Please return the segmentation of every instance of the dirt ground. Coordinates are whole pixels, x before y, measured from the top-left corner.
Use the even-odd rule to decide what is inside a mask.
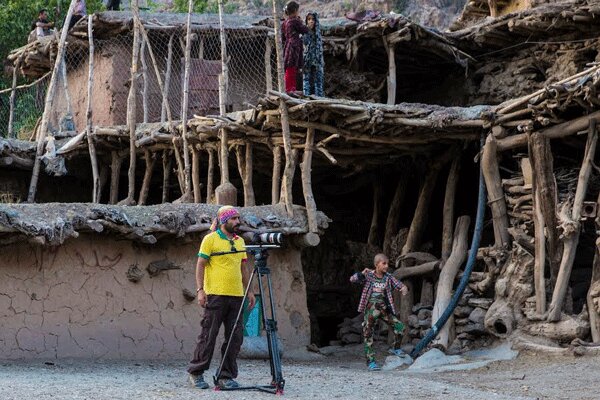
[[[481,369],[461,372],[427,373],[415,373],[404,370],[368,372],[362,360],[348,357],[326,357],[311,361],[284,361],[283,370],[286,381],[285,397],[292,399],[389,399],[393,398],[418,399],[589,399],[600,399],[600,385],[597,372],[600,368],[600,358],[550,358],[529,353],[511,361],[496,362]],[[75,360],[47,362],[37,360],[33,361],[0,361],[0,398],[5,400],[22,399],[112,399],[272,399],[274,395],[252,391],[220,392],[194,389],[188,385],[185,360],[173,361],[105,361],[99,362]],[[241,360],[239,382],[243,384],[266,384],[271,380],[267,361]]]

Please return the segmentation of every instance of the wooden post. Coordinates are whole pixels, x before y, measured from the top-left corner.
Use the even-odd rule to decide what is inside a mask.
[[[127,123],[129,130],[130,146],[130,162],[128,172],[128,197],[119,203],[123,205],[133,205],[135,202],[134,198],[135,194],[135,180],[136,158],[136,148],[135,144],[136,138],[136,109],[138,64],[140,48],[140,28],[138,0],[131,0],[131,8],[133,13],[134,29],[134,35],[132,49],[131,73],[129,93],[127,103]]]
[[[220,185],[216,188],[215,195],[217,204],[228,205],[237,205],[237,189],[229,182],[229,165],[228,142],[228,132],[224,129],[220,129],[219,133],[220,137],[220,166],[221,178]],[[226,108],[227,103],[228,79],[227,51],[226,42],[226,37],[223,19],[223,0],[218,0],[219,21],[220,27],[221,61],[222,71],[219,77],[219,98],[220,114],[225,115],[227,111]]]
[[[170,85],[172,65],[173,47],[173,41],[175,33],[171,33],[168,44],[168,52],[166,64],[167,64],[165,76],[165,83],[162,92],[161,120],[161,124],[165,122],[166,115],[166,111],[169,104],[168,100]]]
[[[548,321],[553,322],[559,321],[561,317],[562,307],[569,283],[570,276],[575,256],[580,234],[580,227],[581,213],[588,186],[589,179],[595,154],[598,136],[596,126],[596,120],[590,120],[588,135],[582,166],[579,172],[577,187],[570,217],[566,212],[564,216],[565,220],[560,221],[564,228],[563,237],[565,237],[562,257],[559,272],[549,308]]]
[[[292,165],[292,152],[291,137],[289,123],[288,109],[284,99],[280,97],[280,109],[283,141],[284,145],[285,163],[285,167],[282,182],[282,188],[285,194],[280,200],[284,203],[289,217],[293,216],[293,209],[292,186],[291,178],[293,174]],[[283,49],[280,20],[276,0],[272,0],[274,26],[277,60],[278,86],[280,94],[285,92],[284,75],[284,70]]]
[[[35,201],[35,197],[39,175],[40,165],[45,145],[45,140],[48,129],[48,122],[50,114],[52,102],[56,91],[56,81],[59,74],[59,69],[64,58],[65,45],[68,31],[67,29],[62,29],[56,57],[53,69],[52,76],[47,89],[43,115],[40,126],[40,134],[37,140],[37,146],[32,175],[28,192],[27,202],[31,203]],[[65,25],[68,26],[72,16],[76,0],[71,0],[70,6],[65,19]]]
[[[498,13],[497,4],[497,0],[487,0],[490,13],[490,17],[495,18],[497,17]]]
[[[302,184],[308,222],[309,232],[314,233],[318,233],[317,209],[312,189],[312,181],[311,177],[312,171],[312,153],[314,144],[315,128],[308,128],[307,133],[302,163],[300,167],[301,168]]]
[[[280,200],[280,195],[281,173],[281,146],[273,146],[273,160],[272,183],[272,205],[278,204]]]
[[[445,194],[443,210],[442,246],[442,252],[441,252],[443,263],[447,260],[450,255],[452,250],[454,217],[454,207],[457,185],[459,177],[460,165],[460,157],[458,157],[453,160],[447,180]]]
[[[17,78],[18,70],[20,67],[21,62],[21,58],[14,64],[11,91],[9,103],[9,118],[7,135],[10,139],[16,137],[13,131],[15,102],[16,92]]]
[[[373,202],[372,217],[368,236],[367,243],[374,246],[378,246],[378,230],[379,228],[380,206],[383,188],[380,180],[375,180],[373,183]]]
[[[118,195],[120,176],[120,172],[121,166],[123,159],[120,154],[116,151],[111,151],[111,176],[110,195],[109,200],[110,204],[117,204],[118,200]]]
[[[548,246],[547,250],[550,263],[550,277],[552,283],[556,282],[560,260],[560,244],[557,229],[558,224],[556,215],[557,197],[557,193],[556,182],[553,171],[553,158],[550,143],[550,139],[538,132],[530,134],[529,141],[529,153],[533,171],[533,177],[540,197],[539,204],[543,219],[540,224],[545,225],[545,231],[548,238]]]
[[[493,135],[488,135],[483,151],[482,158],[482,170],[484,177],[488,195],[488,202],[492,212],[495,243],[496,247],[504,247],[509,243],[508,224],[508,216],[506,208],[506,204],[500,176],[497,155],[497,145]]]
[[[271,60],[272,48],[271,39],[268,34],[265,40],[265,54],[264,58],[265,68],[266,93],[268,93],[273,89]]]
[[[94,47],[92,21],[93,15],[88,15],[88,35],[89,57],[87,96],[87,106],[86,117],[87,121],[86,125],[88,146],[92,171],[93,184],[92,199],[93,203],[100,203],[100,182],[98,168],[97,158],[92,127],[92,93],[94,78],[93,79],[94,67]]]
[[[148,123],[148,78],[146,56],[146,51],[147,43],[142,36],[141,41],[141,45],[140,56],[142,67],[142,77],[143,81],[142,92],[143,119],[143,123]]]
[[[388,67],[387,90],[387,104],[391,105],[395,104],[396,90],[396,79],[397,75],[396,73],[395,50],[395,44],[393,43],[390,44],[387,39],[387,36],[383,36],[384,46],[386,50],[388,57]]]
[[[162,203],[167,203],[169,200],[169,191],[170,179],[171,159],[169,155],[169,151],[164,149],[162,156],[163,174],[163,178]]]
[[[207,183],[206,202],[212,204],[214,200],[214,195],[213,191],[214,183],[214,149],[210,148],[207,148],[208,154],[208,164],[207,179]]]
[[[586,297],[586,301],[589,315],[589,320],[591,331],[592,340],[595,344],[600,342],[600,310],[598,301],[598,297],[600,297],[600,236],[596,238],[595,249],[595,254],[592,266],[592,270],[591,283]],[[596,230],[600,230],[600,214],[597,214],[595,220]],[[600,207],[600,193],[597,199],[597,203]]]
[[[201,196],[200,171],[200,157],[199,150],[192,146],[192,178],[194,198],[194,203],[201,203]]]
[[[401,213],[401,208],[407,191],[408,173],[401,173],[396,188],[388,213],[386,221],[383,245],[383,250],[385,254],[389,255],[393,236],[397,234],[399,226],[399,221]]]
[[[150,186],[152,174],[155,162],[155,154],[153,154],[148,150],[144,150],[145,167],[145,171],[142,186],[139,194],[138,205],[145,205],[147,198]]]
[[[468,230],[471,219],[467,216],[460,216],[457,221],[451,253],[440,274],[437,287],[437,294],[432,314],[432,325],[436,323],[448,305],[452,296],[454,281],[461,266],[466,261],[468,245]],[[451,316],[446,323],[440,330],[436,339],[435,343],[447,349],[453,338],[451,334],[451,327],[453,327],[453,317]]]
[[[191,52],[191,17],[193,10],[193,0],[189,0],[188,5],[188,12],[186,28],[185,66],[184,71],[182,117],[182,128],[184,168],[184,180],[183,195],[181,200],[186,202],[191,201],[192,192],[191,191],[191,176],[188,144],[187,137],[188,106],[189,104],[189,78],[190,74]]]
[[[65,99],[67,107],[67,115],[73,116],[72,109],[72,104],[69,92],[68,85],[67,75],[66,64],[65,60],[63,58],[63,62],[61,64],[61,73],[62,77],[63,89],[65,93]],[[68,42],[64,44],[66,45],[64,46],[68,46]]]
[[[534,178],[534,184],[533,188],[534,194],[534,227],[535,235],[534,242],[535,248],[534,271],[534,281],[536,304],[536,313],[539,315],[543,315],[546,310],[545,266],[546,254],[546,247],[544,231],[544,217],[543,219],[539,182]]]

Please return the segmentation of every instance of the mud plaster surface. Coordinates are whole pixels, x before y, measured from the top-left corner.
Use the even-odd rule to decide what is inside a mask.
[[[0,262],[0,359],[39,358],[44,359],[67,358],[147,359],[188,358],[193,350],[199,330],[202,311],[195,301],[187,301],[181,292],[185,288],[195,293],[194,272],[198,243],[181,244],[174,241],[161,243],[152,247],[140,247],[128,241],[117,241],[97,236],[82,235],[79,239],[66,242],[63,246],[45,248],[23,244],[2,248]],[[306,293],[299,252],[276,250],[270,252],[269,264],[271,268],[280,337],[286,349],[308,344],[310,328],[306,300]],[[164,272],[152,279],[145,270],[149,262],[167,258],[183,268]],[[131,283],[126,276],[127,270],[135,263],[145,274],[139,283]]]

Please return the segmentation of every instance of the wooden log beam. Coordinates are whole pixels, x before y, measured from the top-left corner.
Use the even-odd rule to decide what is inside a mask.
[[[461,266],[465,261],[467,256],[468,242],[468,230],[471,219],[467,216],[462,216],[457,219],[453,242],[452,251],[447,261],[444,265],[442,269],[438,280],[435,303],[432,313],[432,325],[437,322],[448,305],[452,295],[452,291],[455,279]],[[451,329],[454,323],[452,315],[440,330],[434,343],[440,346],[445,350],[453,340]]]
[[[401,280],[407,278],[416,276],[420,276],[433,273],[439,270],[441,264],[439,260],[435,260],[418,265],[417,266],[400,268],[393,272],[393,276],[397,279]]]
[[[570,217],[566,216],[568,220],[561,223],[566,228],[562,235],[565,237],[562,257],[559,272],[549,308],[548,317],[548,322],[555,322],[561,320],[561,314],[565,296],[568,288],[570,276],[579,240],[581,226],[580,225],[581,213],[588,186],[589,179],[595,154],[598,136],[595,119],[591,119],[589,123],[588,139],[587,140],[582,166],[579,172],[577,187]]]
[[[499,169],[497,154],[497,145],[493,135],[489,135],[484,146],[481,163],[482,163],[482,169],[485,180],[488,197],[488,203],[492,211],[495,245],[498,247],[505,247],[509,242],[508,225],[508,218],[505,201]]]

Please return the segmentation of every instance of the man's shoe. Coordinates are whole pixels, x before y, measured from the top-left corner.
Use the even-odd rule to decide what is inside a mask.
[[[189,379],[193,386],[199,389],[205,389],[209,388],[209,387],[208,383],[204,380],[203,375],[201,375],[189,374]]]
[[[370,361],[368,365],[368,370],[371,371],[380,371],[381,369],[381,367],[374,361]]]
[[[240,386],[235,380],[228,378],[220,378],[222,379],[218,379],[217,383],[219,387],[219,388],[227,390],[236,389],[240,387]]]

